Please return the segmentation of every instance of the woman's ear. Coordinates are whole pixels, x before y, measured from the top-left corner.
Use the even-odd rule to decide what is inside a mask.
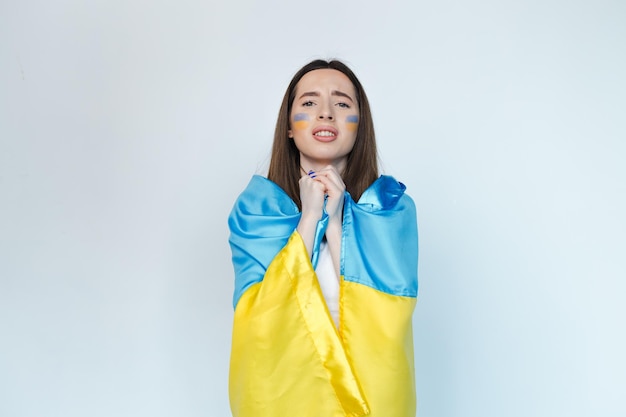
[[[288,136],[289,138],[293,138],[293,133],[291,129],[289,129],[288,132]]]

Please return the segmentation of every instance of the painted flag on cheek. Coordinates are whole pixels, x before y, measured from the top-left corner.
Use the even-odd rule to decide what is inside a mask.
[[[301,130],[306,128],[309,124],[309,116],[305,113],[297,113],[298,114],[295,114],[293,120],[294,118],[293,127],[296,129]]]
[[[356,115],[350,115],[346,117],[346,120],[347,128],[352,131],[356,131],[358,128],[359,117]]]

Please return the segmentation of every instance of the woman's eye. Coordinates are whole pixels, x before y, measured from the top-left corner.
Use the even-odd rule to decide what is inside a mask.
[[[309,107],[313,106],[314,103],[311,101],[307,101],[301,104],[303,105],[301,106],[305,107]]]
[[[339,107],[349,109],[350,107],[351,106],[347,103],[341,102],[336,104],[339,106]]]

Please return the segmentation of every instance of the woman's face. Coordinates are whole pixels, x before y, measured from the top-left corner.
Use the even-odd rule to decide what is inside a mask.
[[[300,154],[301,167],[306,171],[313,170],[318,170],[328,165],[334,165],[340,173],[344,170],[347,158],[355,143],[359,119],[359,109],[354,86],[347,76],[339,71],[332,69],[318,69],[307,73],[300,79],[295,89],[295,96],[290,116],[290,122],[289,137],[293,139]]]

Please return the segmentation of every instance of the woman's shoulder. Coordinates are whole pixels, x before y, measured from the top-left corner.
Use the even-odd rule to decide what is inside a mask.
[[[282,188],[272,181],[267,178],[260,175],[253,175],[246,187],[238,197],[234,204],[233,211],[237,211],[241,210],[247,213],[256,214],[294,214],[298,213],[298,207]]]
[[[400,203],[408,204],[413,206],[413,202],[409,195],[405,193],[407,187],[403,183],[397,180],[393,176],[387,175],[381,175],[378,179],[371,184],[363,193],[356,204],[361,207],[373,210],[390,210],[398,207]]]

